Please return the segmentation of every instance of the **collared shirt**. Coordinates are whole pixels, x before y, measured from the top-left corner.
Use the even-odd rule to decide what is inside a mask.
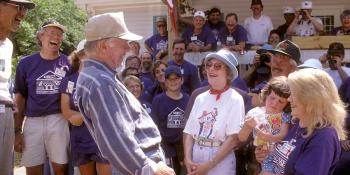
[[[9,89],[9,80],[11,76],[12,57],[13,45],[11,41],[7,38],[5,40],[1,41],[0,42],[0,100],[3,101],[12,101],[12,100]]]
[[[126,88],[120,81],[115,78],[115,71],[109,68],[102,63],[91,59],[84,60],[84,66],[79,76],[77,84],[77,95],[79,108],[84,117],[84,121],[97,144],[102,154],[116,170],[124,174],[135,174],[139,175],[154,174],[156,167],[156,163],[147,156],[147,152],[153,149],[159,149],[161,139],[159,131],[149,115],[139,102]]]

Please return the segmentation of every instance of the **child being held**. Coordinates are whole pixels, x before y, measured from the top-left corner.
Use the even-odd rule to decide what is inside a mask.
[[[252,132],[254,137],[254,145],[259,146],[263,145],[270,144],[281,141],[287,134],[289,127],[290,119],[290,115],[286,114],[290,111],[290,106],[288,100],[287,100],[290,95],[290,90],[287,83],[287,77],[276,77],[270,80],[267,84],[262,90],[260,96],[265,105],[264,107],[257,107],[251,110],[247,113],[245,122],[241,130],[238,135],[239,140],[243,142],[247,140]],[[261,174],[268,174],[273,173],[273,167],[274,167],[272,158],[270,155],[262,162],[262,170]]]

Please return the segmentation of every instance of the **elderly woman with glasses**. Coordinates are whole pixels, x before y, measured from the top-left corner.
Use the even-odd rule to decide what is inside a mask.
[[[235,160],[235,156],[232,148],[237,144],[237,135],[244,117],[244,105],[242,97],[238,92],[230,87],[232,80],[238,76],[238,72],[236,68],[237,60],[231,52],[223,49],[215,53],[211,53],[206,56],[206,63],[205,67],[207,72],[208,81],[210,86],[209,90],[199,95],[196,99],[184,130],[184,143],[185,163],[189,174],[228,175],[236,174]]]

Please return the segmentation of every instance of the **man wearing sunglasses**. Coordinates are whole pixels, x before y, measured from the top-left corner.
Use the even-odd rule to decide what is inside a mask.
[[[13,173],[13,149],[15,133],[14,131],[13,108],[13,101],[10,94],[9,88],[9,81],[11,74],[11,70],[12,56],[13,46],[11,41],[7,38],[11,32],[15,32],[19,27],[20,23],[25,17],[29,9],[33,9],[36,5],[28,0],[0,0],[0,175],[9,175]]]

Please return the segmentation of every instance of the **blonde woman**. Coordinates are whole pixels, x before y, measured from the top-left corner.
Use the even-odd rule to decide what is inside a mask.
[[[339,159],[341,151],[339,139],[345,140],[345,133],[343,129],[344,121],[346,114],[343,104],[339,97],[337,89],[331,77],[325,71],[307,68],[291,73],[288,77],[288,84],[291,91],[291,95],[288,100],[290,101],[291,105],[293,119],[295,122],[283,141],[276,145],[273,155],[274,162],[278,162],[274,168],[274,174],[304,174],[325,175],[333,173],[336,163]],[[262,153],[256,150],[257,159],[260,160]]]

